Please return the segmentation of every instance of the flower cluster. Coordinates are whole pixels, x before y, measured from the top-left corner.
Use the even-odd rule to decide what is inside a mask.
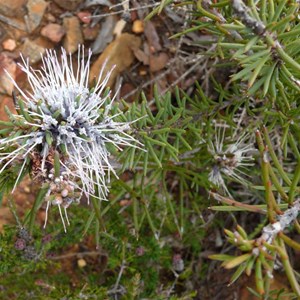
[[[253,165],[253,159],[252,152],[255,151],[251,144],[246,144],[247,135],[241,135],[235,143],[224,144],[226,128],[226,124],[220,124],[216,126],[215,142],[208,143],[208,151],[213,155],[214,164],[210,173],[209,174],[209,181],[218,187],[222,187],[227,194],[230,195],[227,187],[223,177],[224,175],[233,179],[239,182],[246,182],[242,176],[246,174],[242,169]]]
[[[120,121],[121,112],[114,112],[112,104],[115,98],[110,99],[110,92],[106,90],[106,85],[110,76],[111,71],[106,74],[102,70],[94,88],[89,89],[89,73],[90,59],[92,54],[90,50],[86,59],[84,48],[80,47],[78,53],[77,68],[73,68],[72,57],[62,49],[60,60],[55,51],[48,51],[42,59],[43,64],[41,70],[34,70],[22,56],[23,64],[20,64],[21,70],[26,73],[32,92],[25,92],[13,81],[20,94],[18,101],[18,115],[13,115],[8,111],[11,123],[5,124],[11,129],[5,138],[0,139],[0,174],[10,166],[20,164],[20,168],[16,183],[20,180],[25,167],[30,165],[33,175],[49,185],[48,199],[47,209],[52,204],[60,205],[67,202],[66,208],[74,197],[74,190],[79,192],[78,200],[83,193],[88,197],[92,195],[97,197],[101,200],[105,200],[108,193],[108,184],[111,173],[117,175],[111,162],[109,149],[122,150],[124,146],[136,147],[143,146],[130,135],[131,126],[132,122]]]

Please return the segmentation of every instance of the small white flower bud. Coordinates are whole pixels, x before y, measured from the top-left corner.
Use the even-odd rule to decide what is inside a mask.
[[[52,183],[50,185],[50,189],[52,192],[56,191],[57,187],[56,184]]]
[[[61,179],[58,177],[57,176],[54,180],[55,183],[57,184],[61,182]]]
[[[61,192],[61,196],[65,198],[66,197],[68,196],[68,190],[67,189],[63,189]]]
[[[56,196],[54,200],[52,200],[52,204],[55,205],[61,205],[63,201],[62,197],[60,196]]]

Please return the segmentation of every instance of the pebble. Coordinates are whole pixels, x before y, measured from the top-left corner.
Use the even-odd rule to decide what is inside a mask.
[[[84,24],[89,24],[91,21],[91,13],[87,11],[81,11],[77,13],[77,15],[81,22],[86,23]]]
[[[77,262],[78,267],[80,268],[84,268],[87,264],[85,260],[81,258],[81,260],[80,258]]]
[[[41,29],[41,35],[47,38],[53,42],[55,43],[59,43],[62,39],[66,32],[63,26],[54,23],[50,23]]]
[[[132,31],[137,34],[143,33],[144,31],[144,25],[143,21],[139,20],[135,20],[132,27]]]
[[[45,48],[39,45],[33,41],[26,39],[22,47],[22,49],[21,53],[22,53],[24,57],[28,57],[31,63],[33,64],[41,60],[41,54],[43,55],[45,52]]]
[[[64,48],[66,49],[67,53],[73,53],[77,51],[78,47],[79,44],[83,44],[83,36],[81,30],[79,19],[77,17],[73,16],[74,17],[70,17],[64,18],[63,23],[64,28],[66,32],[66,34],[64,40]]]
[[[1,14],[8,17],[21,17],[25,15],[26,13],[25,4],[26,6],[27,0],[0,0],[0,14]]]
[[[7,39],[2,42],[2,46],[4,50],[11,51],[15,50],[15,49],[17,45],[16,46],[16,41],[13,39]]]
[[[117,37],[121,35],[123,30],[124,29],[126,25],[126,21],[125,21],[122,19],[120,19],[116,24],[114,29],[113,34],[115,34]]]
[[[24,192],[28,194],[32,191],[31,190],[29,186],[25,186],[24,188]]]
[[[172,261],[172,265],[175,271],[181,273],[184,269],[184,262],[180,254],[175,254],[173,257]]]
[[[48,5],[48,3],[43,0],[28,0],[27,6],[28,12],[28,19],[27,24],[29,28],[28,28],[30,32],[34,31],[40,24],[43,17],[46,9]]]
[[[62,8],[68,10],[68,11],[72,11],[76,10],[79,5],[82,1],[83,0],[54,0],[55,3]]]
[[[5,69],[11,76],[11,77],[15,79],[15,75],[17,67],[17,66],[13,59],[8,56],[7,54],[1,52],[0,57],[0,93],[11,95],[14,88],[13,82],[10,78],[4,71]]]
[[[82,31],[84,39],[85,40],[89,41],[93,41],[97,38],[98,34],[100,27],[99,29],[99,24],[97,24],[92,28],[88,26],[83,28]]]
[[[54,23],[56,20],[55,16],[49,13],[48,12],[45,16],[46,20],[50,22]]]

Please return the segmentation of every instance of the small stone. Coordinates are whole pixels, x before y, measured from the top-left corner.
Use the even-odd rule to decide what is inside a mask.
[[[30,32],[34,31],[40,24],[46,9],[48,5],[48,3],[43,0],[28,0],[27,6],[28,12],[28,25]]]
[[[7,38],[7,33],[8,33],[6,28],[1,24],[0,25],[0,40],[1,42],[4,41],[5,38]],[[16,31],[16,30],[15,28],[11,28],[10,27],[11,31]],[[14,36],[13,34],[12,36]]]
[[[131,205],[132,201],[130,200],[124,200],[126,199],[122,200],[119,202],[120,207],[121,206],[122,207]]]
[[[15,114],[17,113],[15,107],[12,97],[7,96],[3,95],[0,95],[0,120],[5,121],[9,121],[9,118],[5,111],[5,106],[7,106],[12,113]],[[0,129],[7,128],[0,125]]]
[[[27,0],[0,0],[0,14],[4,15],[8,17],[21,17],[25,15],[26,13],[25,4],[26,6]]]
[[[97,38],[99,31],[100,27],[99,29],[99,24],[96,24],[95,26],[91,28],[92,27],[84,27],[82,30],[83,35],[84,39],[84,40],[89,41],[93,41]]]
[[[84,268],[87,264],[85,260],[81,258],[81,260],[80,258],[77,262],[78,267],[80,268]]]
[[[146,76],[148,73],[146,69],[142,68],[141,70],[140,68],[139,75],[142,76]]]
[[[2,42],[2,46],[4,50],[11,51],[15,50],[15,49],[17,45],[16,46],[16,41],[13,39],[8,39]]]
[[[61,25],[53,23],[47,25],[41,29],[41,35],[47,38],[53,42],[56,43],[60,42],[63,37],[65,34],[65,30]]]
[[[73,16],[73,17],[64,18],[63,23],[63,25],[66,31],[66,34],[64,40],[64,48],[66,49],[67,53],[73,53],[77,51],[78,50],[78,46],[79,44],[83,44],[83,38],[80,25],[78,18]]]
[[[144,24],[142,20],[135,20],[132,27],[132,31],[135,33],[139,34],[144,32]]]
[[[26,39],[22,47],[22,51],[20,52],[24,55],[22,56],[29,58],[30,62],[33,64],[41,60],[41,54],[42,56],[45,52],[45,48],[28,39]]]
[[[45,16],[46,20],[52,23],[54,23],[56,20],[55,16],[49,13],[48,12]]]
[[[79,5],[82,1],[83,0],[54,0],[55,3],[62,8],[63,8],[69,11],[73,11],[76,10]]]
[[[28,194],[32,191],[30,189],[27,185],[25,188],[24,186],[24,192]]]
[[[19,28],[15,27],[15,28],[10,26],[9,31],[8,30],[3,28],[1,24],[0,25],[0,38],[1,42],[8,39],[13,39],[16,41],[17,45],[23,41],[28,35],[28,33],[24,31]],[[2,30],[5,30],[5,36],[2,32]],[[24,30],[26,30],[25,27],[25,22],[24,25]]]
[[[175,271],[181,273],[184,269],[184,262],[180,254],[176,254],[173,256],[172,263],[173,267]]]
[[[91,13],[87,11],[81,11],[77,13],[77,15],[80,20],[81,21],[86,24],[89,24],[91,21]]]
[[[121,35],[126,25],[126,21],[125,21],[122,19],[120,19],[116,24],[114,29],[113,34],[115,34],[117,37]]]
[[[14,87],[13,83],[11,79],[4,70],[5,70],[10,74],[13,79],[15,79],[16,69],[17,71],[17,65],[14,61],[14,60],[4,53],[1,53],[0,56],[0,93],[11,95],[14,88]]]
[[[41,36],[39,36],[35,39],[32,41],[36,44],[41,47],[45,49],[53,49],[55,46],[55,44],[47,38],[40,35]]]

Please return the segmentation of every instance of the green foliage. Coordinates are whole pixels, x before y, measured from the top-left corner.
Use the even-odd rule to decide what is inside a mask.
[[[192,257],[196,257],[203,247],[201,242],[205,237],[205,221],[202,216],[202,212],[209,204],[205,191],[212,185],[207,178],[216,158],[209,151],[206,140],[214,140],[219,130],[214,119],[221,124],[232,123],[231,118],[241,104],[228,101],[230,95],[220,84],[216,84],[216,89],[221,93],[217,100],[205,95],[200,85],[196,84],[196,92],[192,97],[176,88],[173,94],[160,95],[156,91],[152,107],[147,104],[145,97],[129,106],[125,102],[122,109],[115,104],[111,114],[123,112],[116,120],[122,122],[134,121],[131,134],[145,145],[144,149],[134,148],[127,148],[120,152],[111,149],[121,166],[118,171],[120,178],[111,178],[109,201],[99,202],[96,198],[90,197],[90,205],[86,208],[80,205],[68,209],[71,224],[67,229],[67,234],[63,234],[58,207],[51,208],[46,231],[53,236],[44,253],[60,252],[90,235],[94,236],[96,246],[108,253],[107,272],[99,275],[89,266],[82,272],[76,269],[76,274],[82,281],[72,292],[64,287],[70,283],[69,274],[58,274],[54,271],[60,264],[44,257],[40,258],[48,272],[54,272],[53,280],[49,281],[36,270],[32,270],[26,264],[24,278],[30,278],[26,286],[35,285],[34,294],[39,295],[42,289],[34,284],[36,279],[56,289],[49,288],[47,294],[49,298],[64,294],[71,299],[78,296],[83,287],[87,294],[112,295],[114,286],[125,291],[124,297],[130,299],[142,297],[163,298],[165,293],[174,299],[189,299],[197,294],[193,290],[181,291],[180,286],[188,282],[193,275],[193,263],[185,258],[185,271],[174,276],[172,257],[176,254],[177,244],[188,252]],[[40,229],[34,226],[38,209],[44,207],[43,200],[48,186],[44,185],[40,191],[32,208],[21,222],[35,238],[36,243],[42,239]],[[6,271],[10,274],[2,284],[7,284],[18,270],[12,263]],[[23,284],[20,280],[9,287],[17,293],[19,286]],[[207,268],[204,263],[198,280],[204,277]],[[12,241],[16,238],[12,235],[10,240],[4,237],[8,241],[6,246],[14,247]],[[231,178],[226,178],[228,184],[232,182],[235,187],[240,184]],[[234,130],[228,127],[226,131],[232,138]],[[123,267],[121,281],[116,285],[117,279]],[[99,281],[103,282],[101,289],[95,289]],[[229,116],[222,115],[224,109],[229,111]],[[156,291],[163,281],[162,291]],[[31,172],[31,168],[26,168],[24,172]],[[16,257],[12,255],[11,260],[16,262]],[[170,245],[169,240],[175,240]],[[141,250],[143,254],[137,254]]]
[[[249,172],[251,185],[249,190],[243,195],[241,187],[238,191],[233,191],[231,185],[228,190],[229,196],[211,191],[211,196],[222,204],[211,208],[218,211],[237,212],[250,212],[267,216],[258,218],[262,223],[252,233],[249,225],[245,226],[248,234],[241,226],[237,226],[235,231],[226,230],[227,240],[238,249],[233,256],[222,254],[213,255],[212,258],[222,260],[226,269],[237,268],[231,279],[231,283],[235,282],[241,275],[255,273],[257,291],[251,290],[258,298],[279,299],[288,292],[282,290],[276,291],[269,291],[271,273],[273,273],[275,257],[280,258],[287,277],[294,293],[288,294],[291,299],[298,298],[300,294],[298,270],[293,270],[292,255],[286,248],[299,249],[299,245],[295,240],[295,236],[300,229],[297,219],[298,212],[300,167],[299,160],[299,93],[300,89],[299,40],[300,33],[298,17],[300,6],[297,0],[287,1],[255,1],[228,0],[224,1],[182,1],[177,5],[184,6],[192,12],[189,19],[190,24],[183,32],[174,34],[173,39],[194,33],[209,37],[200,39],[199,44],[211,46],[203,54],[210,59],[217,59],[218,63],[212,67],[221,72],[226,67],[231,69],[227,84],[217,88],[218,96],[227,95],[217,104],[213,102],[210,111],[214,113],[212,119],[225,119],[227,124],[234,125],[233,120],[238,120],[239,126],[245,128],[256,129],[257,145],[260,155],[259,159],[261,170],[253,167]],[[272,232],[279,223],[279,229],[272,236],[268,236],[267,231]],[[286,218],[292,209],[296,211],[294,217]],[[202,132],[205,137],[208,132],[205,128]],[[209,134],[205,142],[210,143]],[[258,179],[259,172],[261,179],[260,184]],[[251,219],[250,213],[246,216]],[[165,0],[161,5],[166,5]],[[239,214],[235,213],[237,219]]]
[[[254,188],[264,191],[265,204],[261,206],[244,204],[245,200],[238,197],[239,201],[212,193],[215,199],[227,205],[213,208],[216,210],[231,211],[248,211],[264,214],[262,208],[266,209],[267,216],[270,224],[275,223],[285,218],[289,211],[285,202],[291,207],[297,211],[294,219],[289,220],[293,229],[299,228],[296,218],[298,213],[297,208],[299,173],[299,120],[298,116],[299,80],[300,71],[299,58],[299,23],[296,16],[299,11],[299,1],[246,1],[234,0],[217,3],[209,3],[205,1],[197,1],[195,13],[190,27],[181,34],[176,34],[176,37],[191,32],[205,32],[214,37],[215,53],[207,52],[208,57],[217,57],[225,62],[229,62],[232,72],[229,89],[239,86],[239,92],[232,92],[229,99],[241,94],[247,108],[246,114],[255,118],[246,125],[264,125],[261,131],[257,131],[257,141],[261,162],[261,173],[263,186]],[[245,253],[232,257],[225,255],[215,255],[211,258],[223,260],[223,266],[229,269],[238,267],[230,282],[236,281],[244,273],[250,275],[252,269],[255,273],[256,286],[259,297],[265,294],[271,298],[274,293],[268,291],[269,281],[268,274],[272,273],[275,257],[281,258],[285,271],[294,292],[298,297],[300,292],[299,284],[286,252],[285,245],[297,249],[299,244],[283,233],[284,228],[280,228],[277,234],[268,239],[266,232],[273,226],[264,226],[260,237],[250,238],[240,225],[234,232],[226,230],[228,241]],[[274,147],[274,140],[276,135],[281,138],[279,144]],[[261,108],[255,99],[261,99]],[[254,182],[254,170],[251,175]],[[225,117],[230,117],[226,110]],[[280,198],[279,204],[274,200]],[[295,167],[293,160],[297,162]]]

